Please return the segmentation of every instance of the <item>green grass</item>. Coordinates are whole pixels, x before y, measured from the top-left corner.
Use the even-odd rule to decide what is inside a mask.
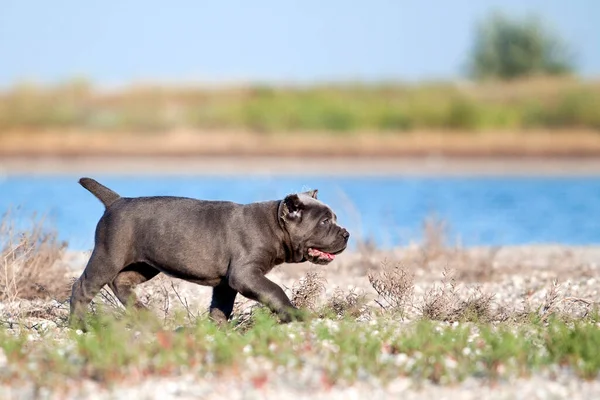
[[[170,376],[190,372],[197,375],[226,373],[230,375],[242,370],[250,370],[254,360],[268,360],[273,371],[295,372],[305,368],[318,369],[331,383],[350,383],[369,376],[383,383],[404,375],[418,381],[427,380],[442,384],[456,383],[470,377],[494,380],[516,376],[526,377],[535,372],[559,367],[572,369],[579,378],[596,380],[600,371],[600,356],[596,350],[600,344],[600,332],[593,317],[578,321],[567,321],[555,318],[545,323],[533,320],[521,324],[443,323],[423,319],[407,323],[383,316],[367,322],[346,318],[338,320],[314,319],[306,322],[281,325],[268,313],[260,309],[254,312],[252,324],[244,330],[232,325],[222,330],[202,317],[186,328],[176,330],[164,327],[162,322],[149,317],[132,319],[96,316],[87,333],[72,331],[59,341],[49,332],[42,332],[36,340],[29,340],[31,332],[26,330],[16,333],[5,328],[0,329],[0,345],[7,360],[7,367],[3,369],[0,379],[7,381],[22,379],[35,381],[39,385],[55,385],[69,378],[89,378],[100,382],[111,383],[147,375]]]
[[[85,130],[153,132],[179,128],[202,130],[243,130],[263,133],[295,131],[300,132],[322,131],[345,133],[358,131],[397,132],[420,130],[458,130],[462,131],[552,129],[600,129],[600,85],[594,81],[556,80],[504,83],[493,83],[464,86],[450,83],[437,83],[410,85],[395,83],[372,85],[347,84],[298,87],[253,86],[212,90],[200,88],[139,87],[125,88],[118,92],[104,93],[95,89],[86,81],[76,81],[52,87],[21,85],[0,93],[0,130],[78,129]]]

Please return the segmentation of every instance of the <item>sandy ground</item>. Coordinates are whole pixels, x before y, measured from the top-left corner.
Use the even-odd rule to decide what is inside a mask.
[[[475,132],[441,131],[387,132],[275,132],[271,134],[261,134],[243,131],[198,131],[182,129],[170,131],[151,133],[86,131],[72,130],[49,130],[25,132],[20,131],[0,132],[0,157],[17,156],[180,156],[280,156],[322,157],[343,156],[407,157],[439,155],[461,157],[596,157],[600,156],[600,137],[596,131],[574,129],[546,131],[495,131]]]
[[[386,266],[400,266],[413,275],[416,286],[416,302],[420,301],[428,288],[440,284],[445,270],[451,272],[458,286],[465,290],[475,287],[496,295],[496,300],[506,306],[518,309],[524,297],[541,301],[542,294],[555,282],[562,285],[563,295],[583,298],[600,303],[600,246],[564,246],[556,245],[512,246],[499,248],[479,247],[460,249],[443,249],[426,248],[416,245],[389,251],[364,248],[358,251],[341,253],[329,266],[319,266],[308,263],[298,264],[284,264],[276,268],[267,276],[290,291],[308,272],[319,272],[325,284],[324,298],[330,297],[336,289],[348,290],[353,289],[366,295],[371,302],[377,296],[369,282],[368,274],[380,271]],[[137,288],[139,296],[150,302],[158,289],[175,282],[180,293],[199,309],[207,309],[212,289],[161,275],[157,278]],[[79,276],[85,266],[91,251],[73,251],[66,254],[65,261],[68,265],[73,277]],[[370,305],[374,307],[380,307],[374,300]],[[247,303],[243,298],[238,298],[238,302]]]
[[[59,174],[78,175],[108,174],[129,175],[243,175],[247,174],[272,176],[283,175],[356,176],[550,176],[600,176],[600,158],[451,158],[438,156],[418,157],[257,157],[209,157],[205,156],[191,157],[171,157],[167,156],[153,157],[106,157],[102,156],[70,157],[44,156],[40,157],[0,157],[0,177],[10,175],[55,175]]]

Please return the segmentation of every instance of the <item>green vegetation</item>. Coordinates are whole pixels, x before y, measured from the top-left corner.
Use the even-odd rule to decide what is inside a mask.
[[[513,79],[531,76],[550,75],[566,75],[572,73],[574,69],[572,52],[564,42],[537,18],[531,17],[524,19],[514,18],[498,13],[494,13],[478,24],[475,33],[475,42],[472,50],[470,72],[475,79]]]
[[[444,384],[459,382],[470,376],[492,380],[514,376],[522,378],[549,368],[571,368],[582,379],[597,379],[600,369],[600,357],[595,350],[600,344],[600,332],[592,321],[565,322],[556,318],[547,323],[531,322],[522,324],[446,323],[422,320],[406,324],[390,318],[380,318],[365,322],[347,319],[333,321],[322,319],[279,326],[272,316],[260,309],[254,312],[252,325],[246,329],[219,329],[204,317],[184,329],[174,330],[162,327],[162,321],[103,318],[99,315],[88,333],[70,332],[67,338],[58,341],[41,329],[38,340],[27,339],[30,334],[25,329],[18,333],[0,328],[0,346],[8,362],[0,379],[7,380],[22,378],[33,379],[40,385],[53,385],[68,378],[88,378],[103,382],[132,379],[132,371],[137,376],[157,375],[162,376],[177,375],[188,372],[196,375],[228,373],[252,369],[259,359],[269,364],[268,371],[297,372],[306,368],[319,370],[332,383],[351,383],[364,376],[371,376],[384,383],[400,376],[412,377],[415,381],[427,380]]]
[[[530,129],[600,129],[600,87],[598,83],[567,79],[519,81],[508,83],[454,84],[447,83],[410,85],[395,84],[365,85],[346,84],[308,87],[275,87],[259,86],[221,89],[149,87],[133,87],[114,92],[103,92],[82,81],[73,82],[53,87],[22,85],[0,93],[0,132],[14,131],[29,132],[48,129],[61,130],[131,132],[158,132],[180,129],[196,131],[249,131],[262,133],[311,132],[393,132],[439,130],[473,131],[488,130],[522,131]]]

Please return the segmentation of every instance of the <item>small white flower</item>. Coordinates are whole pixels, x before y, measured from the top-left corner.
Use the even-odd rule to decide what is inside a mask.
[[[396,357],[396,364],[398,365],[406,363],[409,359],[408,355],[404,353],[399,353]]]
[[[0,367],[4,367],[7,363],[8,361],[4,351],[1,347],[0,350]]]

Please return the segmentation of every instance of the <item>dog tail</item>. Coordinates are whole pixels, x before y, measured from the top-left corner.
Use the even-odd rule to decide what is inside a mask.
[[[84,177],[79,180],[80,185],[81,185],[90,192],[102,202],[107,209],[112,203],[113,203],[121,197],[121,196],[112,190],[103,185],[99,183],[95,180],[91,178]]]

